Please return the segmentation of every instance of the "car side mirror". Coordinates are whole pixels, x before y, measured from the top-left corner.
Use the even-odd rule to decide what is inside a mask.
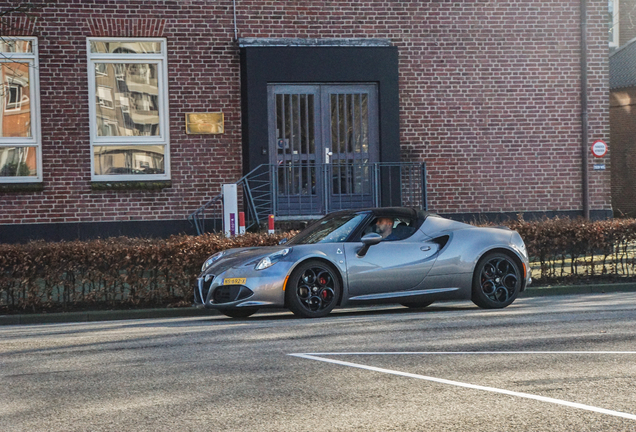
[[[365,256],[368,250],[371,246],[376,245],[381,242],[383,238],[380,234],[374,233],[369,233],[361,238],[361,242],[363,243],[363,247],[357,251],[357,257],[361,257]]]
[[[285,244],[289,241],[288,240],[287,238],[284,238],[280,240],[278,244],[281,245]]]

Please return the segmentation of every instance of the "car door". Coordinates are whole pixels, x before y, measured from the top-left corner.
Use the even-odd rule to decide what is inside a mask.
[[[420,285],[434,264],[440,245],[417,229],[414,234],[406,239],[393,241],[383,241],[376,245],[370,247],[364,256],[360,257],[357,253],[363,245],[361,242],[349,242],[344,244],[347,269],[349,300],[372,300],[392,297],[393,293],[410,290]]]

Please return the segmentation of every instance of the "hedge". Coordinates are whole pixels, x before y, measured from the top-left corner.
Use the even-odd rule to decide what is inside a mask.
[[[202,264],[208,256],[221,250],[238,247],[276,245],[286,234],[262,235],[249,233],[242,236],[230,238],[215,234],[207,234],[200,236],[174,236],[168,239],[112,238],[100,240],[49,243],[45,242],[32,242],[25,244],[0,244],[0,313],[80,310],[91,308],[114,308],[167,307],[190,306],[193,301],[193,289]]]
[[[249,233],[243,236],[228,238],[214,234],[198,236],[174,236],[168,239],[111,238],[100,240],[50,243],[38,242],[10,245],[0,243],[0,314],[15,313],[110,308],[170,307],[191,306],[193,299],[193,289],[202,264],[209,255],[221,250],[236,247],[276,245],[282,237],[289,237],[290,233],[263,235]],[[505,224],[520,233],[526,244],[532,262],[534,285],[604,280],[636,280],[636,219],[619,219],[591,222],[580,219],[548,219],[530,222],[519,220]]]
[[[599,281],[636,280],[636,219],[612,219],[592,222],[584,219],[555,218],[529,222],[522,220],[506,223],[510,228],[517,230],[525,242],[531,261],[534,279],[537,284],[566,283],[595,280]]]

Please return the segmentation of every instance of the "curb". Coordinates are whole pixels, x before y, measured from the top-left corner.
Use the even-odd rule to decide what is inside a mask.
[[[589,294],[597,294],[617,292],[632,292],[636,291],[636,282],[632,282],[628,283],[610,283],[600,284],[580,285],[552,286],[538,287],[534,288],[531,286],[525,291],[520,294],[519,298],[530,297],[536,297],[560,295]]]
[[[5,325],[68,323],[141,319],[199,317],[207,317],[219,313],[213,310],[191,307],[181,308],[144,309],[134,310],[116,310],[73,312],[42,314],[32,314],[0,315],[0,326]],[[530,287],[520,294],[519,298],[552,296],[559,295],[596,294],[619,292],[636,292],[636,282],[630,283],[598,284],[585,285]]]
[[[202,317],[206,317],[215,313],[214,311],[200,308],[190,307],[177,308],[142,309],[134,310],[106,310],[75,312],[47,313],[43,314],[30,314],[0,315],[0,326],[5,325],[38,324],[87,322],[140,319],[165,318]]]

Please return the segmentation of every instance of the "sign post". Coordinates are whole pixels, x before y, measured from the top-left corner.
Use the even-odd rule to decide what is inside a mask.
[[[238,211],[237,184],[223,184],[223,227],[226,237],[230,237],[237,234]]]
[[[598,159],[603,158],[607,154],[608,148],[607,144],[601,140],[597,140],[592,144],[591,149],[593,156]],[[600,160],[596,162],[598,163],[594,163],[593,168],[595,170],[605,170],[605,165],[604,161]]]

